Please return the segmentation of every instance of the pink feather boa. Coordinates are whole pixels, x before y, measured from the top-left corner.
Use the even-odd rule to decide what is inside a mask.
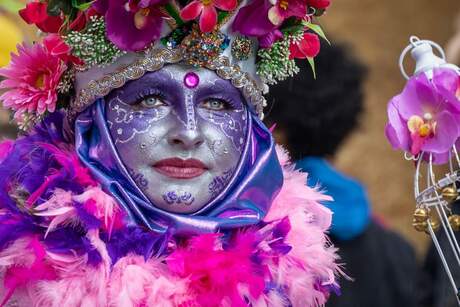
[[[21,306],[51,306],[55,307],[104,306],[124,307],[133,306],[246,306],[245,297],[254,307],[275,306],[323,306],[328,298],[328,289],[337,287],[336,276],[342,274],[336,262],[337,257],[335,248],[331,246],[325,233],[331,222],[331,212],[319,203],[331,198],[306,186],[306,174],[295,170],[290,164],[288,154],[280,146],[277,151],[284,171],[284,184],[264,221],[269,224],[261,229],[256,228],[237,233],[234,238],[235,244],[232,250],[224,250],[219,242],[219,234],[211,234],[194,237],[187,245],[178,247],[165,259],[145,259],[140,255],[129,254],[112,264],[104,242],[99,237],[99,230],[88,230],[87,237],[102,258],[102,263],[96,267],[87,265],[87,256],[60,255],[44,250],[34,237],[23,237],[0,252],[0,277],[5,276],[5,283],[13,283],[16,290],[12,298]],[[79,223],[76,214],[69,204],[73,199],[83,203],[88,211],[101,220],[102,228],[109,232],[113,229],[121,226],[121,212],[112,198],[97,187],[91,185],[82,195],[72,195],[59,189],[51,199],[41,205],[40,215],[50,218],[49,232],[62,223]],[[284,220],[291,224],[284,243],[291,247],[289,251],[272,257],[271,244],[278,239],[263,235]],[[264,290],[264,282],[268,279],[284,288],[285,296],[273,290]],[[252,260],[255,254],[269,255],[256,265]],[[24,270],[34,270],[31,279],[24,280]],[[5,290],[1,290],[2,298],[9,294]],[[8,146],[4,146],[0,151],[9,151]],[[16,269],[13,275],[7,274]]]

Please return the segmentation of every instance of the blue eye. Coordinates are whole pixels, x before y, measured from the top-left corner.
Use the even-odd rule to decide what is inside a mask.
[[[147,108],[153,108],[162,106],[166,106],[167,104],[163,99],[163,98],[157,95],[149,95],[151,96],[144,97],[140,102],[141,105]]]
[[[214,97],[213,99],[209,99],[202,102],[200,105],[202,108],[214,111],[219,111],[224,110],[231,109],[230,105],[226,101],[219,99],[215,99]]]

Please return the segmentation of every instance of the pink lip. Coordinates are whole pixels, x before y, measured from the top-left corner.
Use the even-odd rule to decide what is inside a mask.
[[[189,179],[194,178],[200,176],[208,169],[205,164],[198,160],[194,159],[189,159],[185,160],[178,158],[170,158],[157,161],[153,166],[158,172],[166,176],[177,179]]]

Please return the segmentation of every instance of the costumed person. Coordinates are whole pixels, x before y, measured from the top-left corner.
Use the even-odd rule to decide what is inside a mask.
[[[342,261],[346,264],[346,272],[353,280],[343,280],[341,287],[343,294],[339,297],[332,296],[326,306],[348,307],[363,306],[416,306],[416,290],[417,266],[413,249],[403,238],[383,225],[380,218],[373,216],[366,189],[363,184],[336,169],[334,163],[341,145],[356,130],[364,108],[364,84],[366,69],[344,45],[325,45],[316,59],[316,79],[308,74],[309,66],[299,62],[300,74],[271,88],[267,101],[273,106],[267,118],[276,125],[275,135],[287,148],[296,162],[296,168],[309,174],[306,183],[311,187],[320,187],[335,200],[324,203],[333,213],[330,235]]]
[[[44,34],[43,40],[32,45],[21,45],[8,67],[0,70],[5,79],[0,86],[8,90],[0,97],[5,107],[14,111],[14,118],[24,132],[16,141],[4,141],[0,146],[0,269],[2,280],[0,305],[45,306],[323,306],[331,292],[339,292],[337,277],[340,273],[335,249],[326,236],[331,220],[331,211],[319,203],[331,198],[304,184],[307,175],[293,169],[287,153],[275,144],[270,131],[261,121],[267,86],[298,72],[294,58],[308,59],[312,63],[319,50],[319,37],[323,32],[314,22],[330,4],[328,0],[278,1],[194,0],[188,3],[146,0],[90,1],[31,1],[20,13],[25,21],[38,27]]]

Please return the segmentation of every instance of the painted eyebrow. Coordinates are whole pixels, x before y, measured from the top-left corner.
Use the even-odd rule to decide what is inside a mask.
[[[216,80],[213,84],[209,83],[202,85],[200,84],[197,90],[196,95],[197,99],[200,100],[205,97],[214,95],[223,96],[221,95],[229,96],[233,96],[237,97],[241,104],[244,104],[244,99],[241,94],[241,92],[232,85],[229,81],[223,80]]]
[[[130,103],[134,103],[139,93],[141,93],[150,89],[156,89],[160,91],[164,94],[166,99],[180,99],[180,90],[181,86],[178,81],[171,77],[168,73],[162,72],[153,72],[145,75],[139,79],[133,81],[123,88],[122,87],[123,92],[120,96],[122,97]]]

